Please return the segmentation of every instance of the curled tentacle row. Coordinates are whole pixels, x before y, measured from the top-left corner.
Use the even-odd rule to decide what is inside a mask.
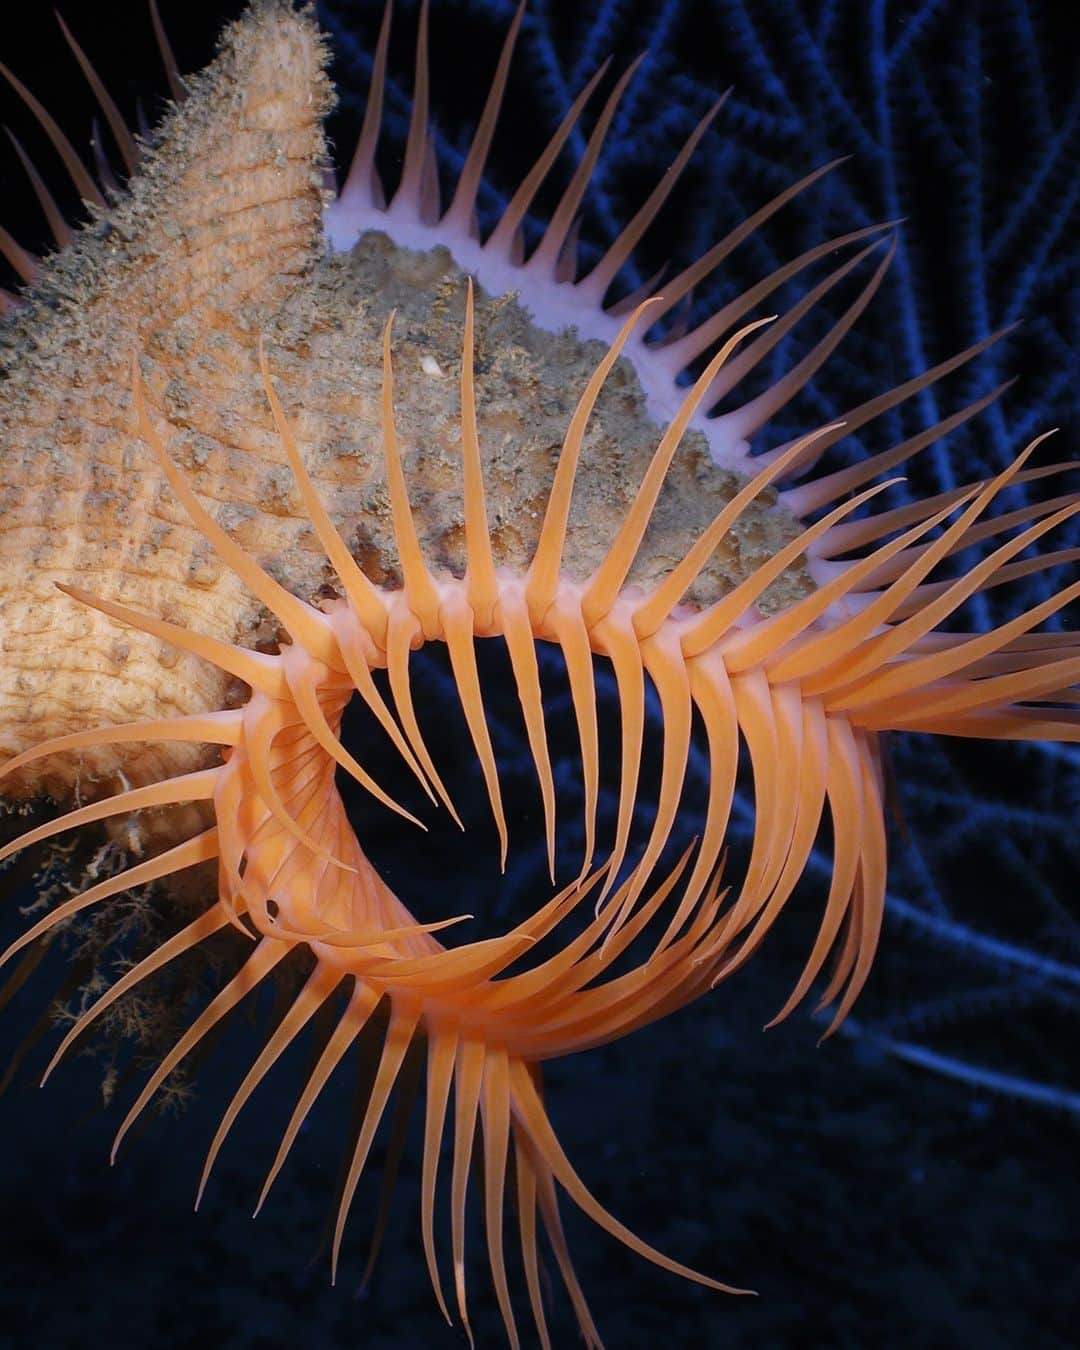
[[[217,744],[222,763],[85,806],[14,841],[0,858],[54,833],[127,811],[189,800],[212,803],[215,827],[61,904],[10,947],[4,961],[67,918],[123,890],[216,858],[219,894],[205,913],[120,979],[68,1032],[57,1057],[118,998],[164,964],[232,923],[255,942],[249,959],[159,1065],[121,1126],[118,1141],[180,1060],[297,946],[314,956],[312,975],[236,1092],[211,1147],[203,1182],[241,1107],[278,1057],[343,984],[352,983],[348,1003],[299,1100],[267,1182],[268,1189],[327,1079],[381,1004],[389,1010],[382,1055],[341,1200],[334,1242],[335,1267],[347,1213],[390,1093],[414,1036],[427,1037],[429,1059],[422,1194],[423,1239],[437,1297],[446,1312],[433,1239],[436,1173],[454,1085],[451,1241],[458,1312],[466,1320],[463,1247],[466,1182],[478,1116],[483,1134],[484,1207],[495,1288],[512,1343],[517,1342],[503,1259],[503,1200],[512,1141],[521,1243],[532,1312],[547,1345],[537,1270],[537,1209],[588,1342],[599,1343],[569,1260],[558,1214],[558,1188],[620,1240],[670,1270],[724,1288],[657,1253],[612,1218],[586,1190],[554,1138],[539,1093],[539,1063],[622,1036],[703,994],[752,955],[792,894],[828,811],[835,836],[833,875],[817,939],[781,1018],[806,995],[832,952],[836,961],[822,999],[842,1019],[866,981],[880,932],[886,892],[886,848],[879,732],[904,727],[976,736],[1080,740],[1075,703],[1080,653],[1075,637],[1031,631],[1080,594],[1077,582],[989,634],[942,633],[939,627],[976,590],[1015,576],[1025,549],[1080,511],[1076,495],[1012,515],[985,515],[999,491],[1024,476],[1032,445],[1000,476],[914,508],[853,520],[877,485],[833,507],[731,591],[700,611],[683,603],[698,573],[750,503],[833,434],[832,427],[803,438],[763,463],[673,568],[646,594],[625,584],[682,436],[717,376],[757,324],[728,340],[683,399],[604,558],[588,578],[570,573],[563,552],[582,437],[604,381],[654,301],[637,306],[582,392],[558,457],[536,551],[524,575],[495,567],[488,528],[473,369],[473,293],[468,283],[460,384],[466,564],[462,578],[434,574],[421,552],[395,427],[391,323],[385,327],[382,438],[402,587],[381,590],[357,566],[318,496],[260,353],[265,392],[309,518],[340,580],[341,597],[316,608],[286,591],[214,521],[170,458],[132,365],[136,425],[198,529],[285,627],[291,640],[277,655],[246,651],[67,587],[71,596],[214,663],[249,685],[250,697],[238,710],[73,733],[10,760],[3,773],[45,756],[140,739]],[[505,640],[544,804],[546,845],[554,879],[556,798],[535,643],[557,643],[565,657],[581,747],[586,846],[580,875],[521,924],[497,938],[444,946],[437,933],[471,917],[458,913],[421,925],[369,864],[334,783],[341,768],[388,808],[422,824],[380,786],[376,753],[359,758],[339,738],[344,707],[358,694],[433,803],[455,807],[421,732],[410,689],[410,653],[425,642],[444,642],[506,860],[510,839],[475,655],[480,638]],[[615,834],[597,868],[598,724],[593,659],[611,662],[621,706],[621,780]],[[664,876],[658,867],[678,815],[696,715],[704,728],[711,768],[703,835]],[[658,694],[665,739],[655,818],[643,850],[626,866],[642,749],[646,676]],[[721,892],[722,859],[741,745],[753,772],[757,821],[746,873]],[[773,579],[811,548],[834,558],[873,545],[862,557],[836,563],[817,591],[768,618],[756,604]],[[962,547],[1020,527],[959,581],[928,581],[936,565]],[[536,960],[540,942],[555,932],[555,952]],[[393,708],[372,673],[386,669]],[[593,916],[559,929],[585,903]]]

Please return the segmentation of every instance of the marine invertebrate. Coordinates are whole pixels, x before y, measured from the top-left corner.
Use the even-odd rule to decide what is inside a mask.
[[[1075,737],[1072,711],[1057,706],[1078,669],[1072,641],[1025,635],[1076,592],[1071,588],[984,637],[932,634],[935,625],[982,584],[1016,575],[1018,553],[1077,510],[1073,500],[1045,512],[968,577],[947,585],[926,580],[936,563],[969,539],[1010,526],[978,520],[1001,488],[1027,470],[1019,462],[996,479],[911,511],[843,522],[862,500],[844,501],[801,533],[769,502],[749,532],[742,577],[726,578],[714,551],[745,522],[762,491],[838,434],[830,425],[751,466],[732,428],[746,430],[823,359],[872,292],[873,281],[795,379],[727,422],[701,419],[699,409],[768,350],[768,329],[738,354],[731,338],[686,395],[670,379],[688,353],[724,334],[739,305],[673,352],[640,342],[645,316],[592,315],[596,332],[615,341],[584,389],[558,457],[541,460],[542,524],[504,529],[495,559],[484,503],[500,470],[520,489],[525,474],[494,455],[475,405],[474,308],[452,268],[436,260],[449,333],[465,332],[449,453],[414,456],[406,483],[395,416],[389,327],[382,329],[377,449],[385,456],[383,535],[368,543],[386,579],[373,586],[324,511],[270,377],[296,352],[272,351],[258,377],[236,380],[248,404],[263,395],[319,544],[334,564],[343,598],[324,611],[298,601],[219,529],[177,471],[139,388],[144,379],[174,421],[175,396],[151,357],[134,383],[138,430],[201,535],[279,619],[294,641],[278,656],[249,654],[98,599],[96,606],[239,676],[254,690],[243,711],[156,720],[135,730],[74,732],[12,759],[15,774],[49,754],[111,745],[135,736],[225,744],[226,763],[80,810],[69,824],[133,806],[213,797],[219,826],[134,870],[126,885],[217,852],[222,866],[221,901],[155,960],[246,914],[263,937],[252,966],[197,1025],[196,1035],[287,947],[301,941],[321,960],[313,982],[239,1091],[235,1107],[343,970],[358,979],[342,1042],[384,991],[393,1005],[383,1069],[354,1157],[353,1183],[405,1044],[421,1023],[432,1047],[424,1217],[430,1222],[435,1152],[453,1064],[457,1070],[453,1207],[460,1214],[476,1113],[484,1114],[489,1238],[502,1307],[514,1335],[501,1269],[501,1191],[510,1133],[516,1142],[527,1271],[538,1326],[544,1326],[535,1281],[535,1204],[564,1260],[550,1189],[555,1179],[610,1228],[616,1225],[589,1200],[549,1132],[526,1063],[629,1027],[702,989],[746,959],[783,905],[810,848],[827,799],[840,824],[837,866],[821,936],[797,993],[805,992],[846,914],[849,928],[831,987],[844,1013],[867,974],[882,910],[884,855],[877,731],[905,726],[972,734]],[[350,758],[335,737],[343,702],[357,689],[383,713],[386,732],[437,796],[441,782],[415,728],[408,694],[408,650],[419,640],[446,640],[499,820],[497,776],[473,673],[473,639],[498,634],[508,641],[546,800],[548,850],[553,852],[554,805],[531,651],[536,637],[566,651],[580,715],[588,822],[594,809],[596,756],[589,647],[613,663],[623,700],[623,804],[607,877],[583,876],[505,940],[442,951],[367,869],[330,782],[339,762],[364,782],[373,767]],[[425,122],[418,113],[399,191],[384,214],[371,180],[373,140],[366,141],[331,222],[347,243],[351,230],[395,221],[409,243],[438,238],[446,220],[425,225]],[[715,760],[709,820],[681,899],[668,904],[678,875],[651,877],[676,808],[693,704],[704,716]],[[666,717],[665,770],[654,834],[628,880],[618,878],[634,784],[644,671],[657,687]],[[647,409],[671,425],[623,445],[622,499],[596,487],[599,453],[585,439],[610,378],[641,413],[635,382],[614,364],[620,351],[633,354]],[[756,849],[735,901],[721,910],[717,871],[737,752],[737,729],[754,760],[759,813]],[[565,234],[589,161],[529,263],[557,324],[569,289]],[[785,501],[822,509],[931,439],[937,428],[875,461],[790,491]],[[529,970],[524,947],[592,894],[602,901],[594,922],[558,956]],[[410,504],[417,478],[460,467],[464,468],[463,521],[446,518],[434,493]],[[766,587],[814,545],[815,590],[796,577],[771,616],[754,608]],[[650,957],[600,989],[586,988],[656,916]],[[517,266],[500,254],[499,241],[453,240],[481,281]],[[577,460],[590,511],[570,553],[563,548]],[[708,441],[734,482],[678,451],[687,430]],[[459,364],[457,353],[439,350],[402,382],[404,388]],[[381,705],[369,669],[387,664],[402,728]],[[271,8],[260,16],[291,42],[297,31]],[[583,1326],[595,1337],[568,1268],[563,1268]],[[539,1028],[526,1023],[519,999],[548,1016]],[[452,565],[449,577],[429,571],[432,550]],[[874,544],[857,562],[833,563],[834,556]],[[480,310],[490,336],[500,314],[513,308]],[[482,122],[478,146],[494,126],[497,99]],[[449,208],[468,221],[468,192]],[[493,980],[523,956],[527,969]],[[777,775],[778,753],[798,770]],[[316,369],[334,370],[324,347]],[[102,898],[97,890],[65,912]],[[463,536],[456,560],[448,541]]]

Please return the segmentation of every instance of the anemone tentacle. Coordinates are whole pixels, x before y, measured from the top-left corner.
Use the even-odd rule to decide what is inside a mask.
[[[88,169],[66,135],[47,109],[7,66],[0,62],[0,75],[12,88],[39,123],[58,155],[72,184],[82,201],[103,210],[108,206],[102,187],[117,190],[107,163],[98,151],[98,178]],[[58,12],[56,17],[62,33],[93,93],[95,100],[113,135],[129,177],[136,172],[141,158],[140,146],[93,65]],[[45,216],[54,244],[61,249],[71,242],[72,231],[55,202],[35,164],[14,135],[7,131]],[[184,90],[156,0],[148,0],[156,42],[175,103],[183,100]],[[0,230],[0,251],[26,284],[34,284],[40,259],[19,245],[6,231]],[[19,303],[18,298],[0,290],[13,306]]]

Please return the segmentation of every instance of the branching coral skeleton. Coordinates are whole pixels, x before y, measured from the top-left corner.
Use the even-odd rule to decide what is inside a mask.
[[[392,228],[398,244],[427,247],[437,231],[487,290],[529,288],[541,325],[572,321],[611,345],[580,393],[552,470],[538,540],[527,568],[500,565],[492,549],[474,371],[474,282],[466,286],[458,395],[466,567],[461,577],[431,567],[421,546],[395,420],[393,319],[383,328],[380,434],[401,585],[375,585],[356,561],[323,502],[275,386],[272,355],[259,347],[259,380],[310,524],[337,577],[339,597],[316,606],[291,593],[215,521],[174,461],[166,419],[148,405],[137,357],[131,371],[132,425],[199,533],[289,634],[276,655],[249,650],[63,584],[71,599],[215,665],[249,687],[243,707],[71,732],[12,757],[0,778],[52,756],[145,740],[220,746],[220,764],[121,792],[28,832],[0,851],[0,859],[60,832],[124,813],[189,801],[210,804],[214,826],[58,905],[7,948],[5,963],[67,919],[122,891],[216,860],[219,891],[202,914],[119,979],[68,1031],[47,1071],[115,1001],[172,960],[231,925],[252,940],[251,955],[156,1068],[121,1125],[116,1145],[184,1057],[297,947],[315,957],[309,979],[238,1087],[209,1150],[199,1193],[240,1110],[274,1063],[343,984],[352,994],[297,1103],[259,1199],[260,1208],[317,1097],[378,1007],[389,1009],[382,1053],[338,1208],[331,1259],[336,1273],[346,1218],[390,1095],[414,1037],[428,1043],[420,1213],[425,1253],[439,1307],[450,1318],[436,1252],[434,1214],[441,1142],[451,1136],[451,1248],[456,1311],[468,1328],[464,1257],[467,1180],[480,1117],[487,1247],[499,1305],[511,1344],[519,1344],[505,1266],[503,1209],[512,1156],[522,1257],[532,1314],[543,1345],[551,1345],[540,1291],[537,1210],[589,1346],[600,1341],[574,1274],[558,1213],[560,1189],[601,1227],[655,1264],[716,1289],[739,1292],[658,1252],[608,1214],[581,1182],[550,1126],[539,1085],[542,1062],[617,1039],[706,993],[750,958],[790,899],[827,816],[835,843],[832,877],[817,938],[779,1021],[803,1000],[833,954],[821,1005],[835,1005],[832,1032],[865,986],[881,930],[887,874],[881,733],[906,729],[969,737],[1079,741],[1080,644],[1074,635],[1033,631],[1080,595],[1078,581],[986,635],[942,628],[974,593],[1074,557],[1064,551],[1031,563],[1023,552],[1080,512],[1078,494],[1001,516],[987,513],[1003,489],[1070,466],[1027,467],[1041,437],[998,476],[909,507],[858,515],[889,482],[868,485],[984,406],[984,399],[909,441],[860,464],[783,488],[785,503],[809,524],[731,589],[703,606],[686,602],[705,565],[762,495],[807,471],[841,436],[970,358],[984,343],[833,423],[753,460],[744,443],[820,366],[873,295],[890,253],[826,338],[777,385],[729,415],[705,416],[821,297],[882,241],[849,259],[778,321],[756,320],[728,337],[687,391],[673,379],[781,284],[826,253],[873,235],[862,229],[802,256],[692,332],[660,346],[644,334],[745,236],[818,175],[814,173],[763,209],[660,292],[605,311],[604,294],[678,175],[667,176],[602,261],[576,281],[572,223],[628,72],[604,107],[583,160],[538,247],[524,260],[518,245],[523,214],[597,81],[591,82],[486,241],[474,232],[475,195],[498,114],[518,13],[451,206],[439,214],[427,130],[426,15],[421,15],[414,116],[399,187],[387,206],[373,167],[390,18],[386,12],[360,148],[327,225],[339,246],[370,227]],[[410,654],[425,643],[444,642],[506,862],[511,843],[477,665],[477,641],[505,642],[543,802],[546,851],[554,886],[558,811],[535,644],[556,644],[566,662],[581,748],[585,847],[579,876],[502,937],[443,946],[443,929],[467,934],[467,913],[420,924],[370,865],[334,783],[341,768],[383,805],[424,826],[378,784],[387,748],[403,759],[434,806],[457,812],[412,706]],[[621,356],[631,359],[665,430],[599,565],[581,577],[565,549],[582,444],[602,390]],[[628,582],[673,463],[689,427],[705,429],[715,458],[739,469],[743,484],[674,565],[647,588]],[[614,839],[598,840],[599,746],[594,661],[611,662],[621,703],[621,779]],[[705,728],[711,771],[703,833],[669,872],[659,865],[677,819],[695,716]],[[639,857],[628,856],[642,751],[646,676],[658,694],[665,732],[655,823]],[[741,746],[748,752],[757,811],[746,874],[726,879],[722,862]],[[343,712],[357,694],[380,722],[387,745],[351,752],[339,740]],[[809,558],[817,588],[775,613],[758,604],[785,569]],[[958,580],[932,580],[936,566],[963,547],[1009,535]],[[574,932],[553,955],[534,961],[536,945],[563,925]],[[675,162],[682,166],[709,120],[705,119]],[[392,708],[372,673],[386,670]]]

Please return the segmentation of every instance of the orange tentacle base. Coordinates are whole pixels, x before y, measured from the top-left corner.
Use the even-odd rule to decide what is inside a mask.
[[[600,1342],[574,1274],[558,1214],[558,1188],[603,1228],[651,1262],[716,1289],[738,1292],[659,1253],[610,1216],[585,1187],[553,1134],[538,1087],[541,1062],[616,1039],[703,994],[750,957],[782,910],[802,872],[827,808],[836,842],[833,878],[817,940],[782,1018],[804,997],[834,949],[837,960],[822,1001],[838,1005],[830,1031],[850,1008],[870,972],[886,899],[886,848],[878,733],[904,727],[970,736],[1080,740],[1073,688],[1080,677],[1080,642],[1030,631],[1080,593],[1077,582],[988,635],[943,634],[937,628],[974,590],[1000,582],[1026,547],[1080,510],[1078,497],[1062,498],[1035,520],[985,516],[997,493],[1018,476],[1034,445],[1000,476],[893,519],[842,524],[878,487],[836,506],[730,593],[700,613],[681,604],[708,557],[758,494],[818,450],[835,428],[824,428],[769,458],[651,594],[630,593],[624,585],[684,429],[752,325],[727,342],[685,397],[603,562],[585,579],[568,576],[562,550],[582,437],[602,383],[651,302],[635,310],[581,396],[557,464],[536,553],[525,575],[502,574],[492,562],[472,367],[473,297],[469,284],[460,388],[467,567],[462,579],[432,573],[418,543],[394,422],[390,323],[385,330],[382,428],[392,512],[404,583],[399,591],[378,590],[354,563],[311,482],[261,355],[265,392],[314,530],[340,578],[342,597],[317,609],[287,592],[217,526],[173,463],[145,403],[136,362],[132,397],[138,430],[206,539],[276,616],[292,639],[276,656],[241,650],[71,589],[71,596],[221,666],[249,684],[248,702],[236,710],[69,735],[22,754],[0,772],[94,744],[171,739],[222,746],[221,764],[84,807],[15,841],[0,857],[63,829],[141,806],[197,799],[213,803],[215,828],[61,905],[8,948],[4,962],[65,918],[127,888],[216,857],[219,893],[205,913],[124,976],[68,1032],[52,1064],[113,1002],[155,970],[231,923],[254,941],[250,957],[156,1069],[120,1128],[117,1144],[179,1060],[298,946],[316,958],[310,978],[241,1083],[212,1142],[202,1182],[246,1100],[283,1051],[344,981],[353,992],[299,1099],[259,1200],[260,1208],[319,1092],[380,1003],[390,1008],[382,1054],[347,1176],[332,1245],[336,1271],[347,1213],[388,1099],[414,1037],[427,1037],[428,1063],[421,1201],[423,1243],[436,1296],[447,1317],[432,1224],[439,1156],[452,1094],[451,1244],[457,1311],[468,1328],[463,1254],[468,1170],[480,1116],[488,1252],[509,1342],[519,1344],[503,1259],[503,1203],[512,1145],[521,1247],[531,1310],[543,1345],[550,1345],[538,1283],[537,1210],[589,1346]],[[343,711],[358,693],[432,801],[453,807],[411,707],[409,655],[422,642],[444,641],[505,857],[510,840],[474,650],[478,638],[505,639],[540,785],[549,861],[555,866],[556,802],[534,643],[558,643],[566,660],[581,745],[587,840],[580,876],[503,936],[446,947],[436,934],[471,917],[462,913],[422,925],[371,867],[334,784],[340,767],[385,805],[413,820],[339,738]],[[595,865],[598,753],[594,659],[611,661],[623,708],[622,786],[612,852]],[[658,692],[665,730],[658,808],[650,837],[636,865],[623,876],[640,759],[645,675]],[[711,774],[704,834],[666,875],[656,871],[678,811],[695,712],[705,727]],[[752,856],[733,896],[721,888],[722,857],[741,743],[748,749],[758,813]],[[770,581],[811,546],[828,559],[854,545],[876,543],[866,556],[835,564],[821,589],[769,619],[755,606]],[[964,578],[947,584],[926,580],[943,557],[1015,525],[1024,525]],[[371,672],[386,669],[396,709],[387,707]],[[534,960],[543,938],[572,934]]]

